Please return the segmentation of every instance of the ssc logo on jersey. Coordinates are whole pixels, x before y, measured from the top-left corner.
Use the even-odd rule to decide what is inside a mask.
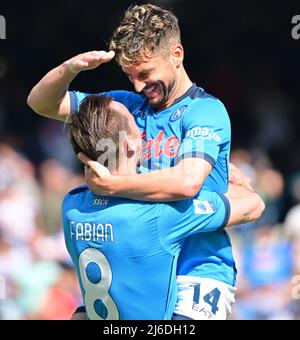
[[[172,121],[170,122],[174,122],[181,118],[183,114],[187,108],[187,105],[185,105],[181,107],[174,112],[170,119]]]
[[[101,199],[94,199],[92,202],[93,205],[96,206],[101,206],[99,205],[103,206],[107,206],[109,204],[109,200]]]

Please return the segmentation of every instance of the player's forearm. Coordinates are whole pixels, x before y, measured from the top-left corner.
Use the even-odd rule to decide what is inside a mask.
[[[166,174],[159,172],[157,173],[153,173],[134,175],[123,176],[117,175],[111,176],[106,187],[107,188],[97,187],[94,182],[91,189],[98,194],[102,194],[104,193],[115,196],[137,200],[159,202],[164,202],[181,200],[193,197],[195,192],[199,191],[198,185],[193,178],[186,177],[174,174]]]
[[[70,115],[70,99],[67,92],[69,85],[74,78],[82,71],[95,69],[102,64],[110,61],[115,56],[114,52],[98,51],[92,51],[90,52],[82,53],[68,60],[61,65],[49,72],[32,90],[27,101],[29,106],[35,111],[40,114],[55,119],[64,120]]]
[[[242,224],[254,221],[260,218],[262,214],[265,209],[265,205],[263,201],[260,196],[256,193],[251,192],[247,190],[241,190],[241,189],[229,191],[226,195],[230,201],[231,209],[230,220],[229,218],[228,226],[239,225],[237,224]]]
[[[250,190],[245,189],[245,187],[237,185],[232,185],[234,184],[229,183],[227,196],[232,199],[235,198],[245,198],[249,197],[250,192],[248,191]]]
[[[65,115],[60,115],[59,112],[61,104],[65,97],[66,97],[69,86],[72,80],[76,77],[76,73],[72,73],[66,63],[64,63],[52,70],[42,78],[32,90],[29,95],[27,101],[29,106],[37,113],[51,118],[58,119],[65,119],[69,112],[65,112]]]
[[[149,173],[144,174],[126,175],[118,175],[108,176],[104,174],[99,170],[97,162],[90,161],[86,156],[81,154],[80,160],[89,167],[94,169],[86,174],[86,183],[93,192],[99,195],[110,195],[137,200],[160,202],[176,201],[194,197],[200,190],[204,182],[212,168],[209,163],[201,159],[183,159],[176,167],[162,169]]]

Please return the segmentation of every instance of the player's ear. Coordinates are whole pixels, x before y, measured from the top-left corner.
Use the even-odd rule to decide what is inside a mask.
[[[137,150],[136,149],[136,144],[134,140],[134,138],[129,135],[127,135],[124,140],[124,149],[128,158],[131,158],[135,154]]]
[[[174,63],[177,69],[183,63],[184,57],[184,50],[182,45],[178,44],[177,44],[172,47],[172,52],[171,50],[172,57],[174,61]]]

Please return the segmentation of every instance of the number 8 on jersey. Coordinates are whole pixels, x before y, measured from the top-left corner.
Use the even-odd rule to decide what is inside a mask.
[[[106,258],[101,251],[93,248],[86,248],[81,254],[79,258],[79,265],[82,284],[85,291],[84,298],[87,312],[89,319],[96,320],[119,320],[119,313],[117,307],[109,293],[112,280],[112,273],[111,268]]]

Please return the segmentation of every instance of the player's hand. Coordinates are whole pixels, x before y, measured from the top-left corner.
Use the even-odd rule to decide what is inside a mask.
[[[108,190],[110,181],[109,180],[112,176],[108,169],[97,162],[90,160],[84,153],[79,153],[78,156],[79,160],[85,165],[85,177],[86,183],[91,191],[98,195],[110,195],[109,188]]]
[[[72,73],[78,74],[79,72],[88,70],[92,70],[100,66],[101,64],[106,63],[110,61],[114,58],[115,54],[113,51],[105,52],[107,51],[93,51],[85,53],[76,56],[72,58],[65,62],[66,65]]]
[[[229,175],[229,183],[238,186],[242,186],[246,189],[252,192],[255,192],[251,184],[251,178],[250,178],[241,172],[243,171],[240,170],[235,166],[231,163],[230,162]]]

